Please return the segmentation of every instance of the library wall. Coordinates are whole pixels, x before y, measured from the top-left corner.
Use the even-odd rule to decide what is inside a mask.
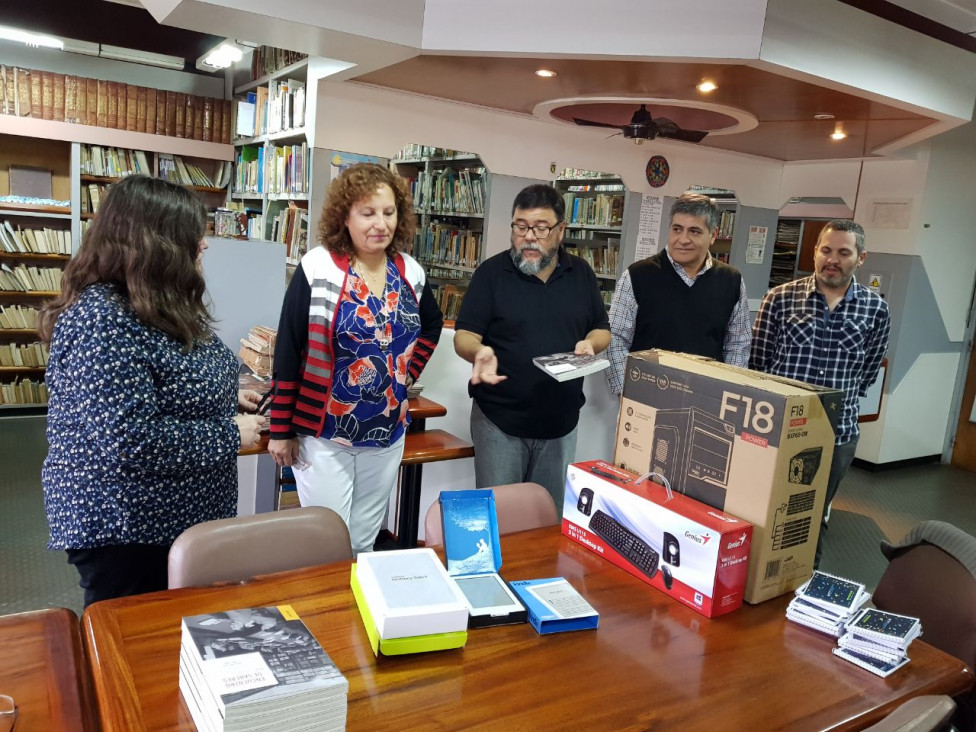
[[[0,195],[10,195],[9,172],[10,165],[45,168],[52,171],[52,197],[57,200],[70,200],[70,156],[69,143],[51,140],[35,139],[6,135],[0,135]]]

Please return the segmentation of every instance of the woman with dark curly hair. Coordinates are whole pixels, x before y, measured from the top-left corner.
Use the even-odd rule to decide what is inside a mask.
[[[370,550],[378,534],[401,460],[407,423],[407,386],[419,377],[437,345],[443,319],[420,264],[399,249],[412,241],[415,229],[411,198],[405,181],[382,166],[358,163],[342,172],[329,187],[318,231],[320,244],[302,258],[284,298],[275,353],[269,451],[279,465],[293,467],[301,505],[323,505],[336,511],[347,523],[354,553]]]
[[[204,206],[185,188],[145,176],[129,176],[110,188],[78,252],[65,269],[61,295],[43,308],[39,334],[52,345],[46,379],[49,395],[47,430],[49,451],[41,473],[52,548],[64,550],[80,575],[86,603],[167,588],[167,551],[177,535],[194,524],[237,514],[237,450],[256,443],[264,420],[256,415],[237,415],[237,406],[254,411],[254,394],[238,393],[236,356],[212,333],[212,318],[204,302],[205,284],[200,270],[206,220]]]

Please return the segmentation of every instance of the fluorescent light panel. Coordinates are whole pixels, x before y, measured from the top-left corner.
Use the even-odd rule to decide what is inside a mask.
[[[62,49],[64,44],[61,40],[53,36],[42,34],[34,33],[7,26],[0,26],[0,39],[22,42],[29,46]]]
[[[184,59],[179,57],[101,44],[99,57],[167,68],[177,70],[183,70],[185,64]]]

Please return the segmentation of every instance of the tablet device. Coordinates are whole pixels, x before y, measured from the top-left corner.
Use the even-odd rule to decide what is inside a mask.
[[[468,602],[469,613],[472,618],[486,616],[502,618],[517,613],[522,613],[522,619],[513,619],[513,623],[524,621],[525,608],[503,579],[496,573],[487,573],[453,577]]]

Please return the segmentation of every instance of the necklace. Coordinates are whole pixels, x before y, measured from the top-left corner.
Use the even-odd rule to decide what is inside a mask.
[[[380,308],[374,317],[377,325],[374,334],[377,343],[383,351],[387,350],[393,339],[392,326],[396,321],[398,314],[398,308],[394,309],[392,316],[382,313],[386,303],[384,296],[386,287],[387,265],[385,259],[382,273],[370,273],[357,259],[352,266],[353,270],[366,284],[371,294],[380,301]]]

